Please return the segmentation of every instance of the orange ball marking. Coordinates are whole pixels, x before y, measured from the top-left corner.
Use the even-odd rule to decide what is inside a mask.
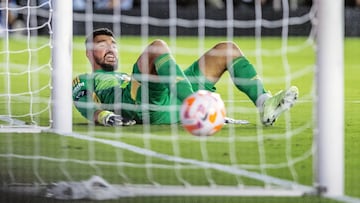
[[[196,98],[195,97],[191,97],[186,100],[188,106],[191,106],[192,104],[192,102],[193,104]]]
[[[210,122],[213,123],[215,122],[217,117],[217,113],[216,112],[214,113],[209,115],[209,117],[208,117]]]

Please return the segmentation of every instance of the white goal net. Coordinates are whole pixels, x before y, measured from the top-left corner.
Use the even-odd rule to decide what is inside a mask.
[[[264,83],[265,87],[273,93],[297,84],[301,93],[298,102],[289,112],[285,112],[272,127],[265,127],[261,124],[257,110],[248,98],[234,87],[229,75],[225,74],[216,86],[225,103],[228,117],[250,121],[248,125],[226,124],[219,133],[207,138],[193,136],[186,132],[180,124],[164,125],[140,125],[113,128],[91,125],[73,108],[73,132],[60,135],[51,132],[53,120],[70,119],[53,116],[54,101],[51,97],[53,79],[54,74],[53,59],[53,7],[55,1],[34,2],[15,6],[1,2],[0,59],[0,133],[0,167],[1,189],[33,193],[63,199],[103,199],[127,196],[198,196],[202,195],[241,196],[299,196],[318,193],[313,163],[316,146],[313,136],[316,125],[314,113],[316,88],[315,78],[315,38],[317,31],[316,5],[302,5],[284,0],[266,4],[256,1],[252,4],[239,1],[226,0],[216,6],[209,1],[201,0],[188,4],[182,4],[175,0],[165,1],[146,0],[134,1],[131,9],[116,7],[109,9],[101,8],[98,1],[84,1],[83,7],[74,2],[73,25],[73,76],[92,71],[85,55],[84,37],[97,27],[108,27],[116,34],[119,48],[119,69],[130,74],[132,66],[143,49],[153,40],[159,38],[167,42],[178,64],[184,69],[219,41],[234,41],[256,68]],[[35,133],[11,133],[15,129],[24,127],[42,130]],[[10,14],[19,15],[20,24],[9,24]],[[63,192],[70,190],[71,194]]]
[[[48,128],[50,125],[50,113],[51,108],[50,95],[51,81],[49,75],[51,75],[51,57],[50,53],[52,44],[49,34],[51,31],[51,19],[52,13],[49,9],[49,3],[39,4],[28,2],[20,2],[17,4],[12,1],[2,1],[0,9],[1,14],[0,35],[1,44],[0,59],[1,57],[0,76],[1,83],[0,98],[1,107],[0,114],[0,127],[5,130],[5,128],[14,130],[26,127],[29,131],[40,130],[40,127]]]

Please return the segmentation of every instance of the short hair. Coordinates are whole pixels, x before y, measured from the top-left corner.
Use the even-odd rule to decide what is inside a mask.
[[[93,31],[90,35],[89,34],[86,38],[85,43],[85,45],[88,50],[88,44],[93,42],[94,38],[99,35],[105,35],[110,36],[114,38],[114,34],[113,33],[110,29],[106,28],[99,28],[94,30]]]

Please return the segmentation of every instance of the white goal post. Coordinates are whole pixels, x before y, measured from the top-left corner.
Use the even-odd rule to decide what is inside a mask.
[[[72,1],[53,1],[54,6],[53,17],[53,50],[52,54],[53,62],[52,85],[53,85],[52,92],[52,121],[52,130],[58,133],[71,133],[72,131],[72,82],[72,38],[73,34],[72,5]]]
[[[342,196],[344,193],[344,58],[344,47],[343,43],[344,39],[344,1],[342,0],[332,2],[324,0],[317,0],[318,7],[317,42],[317,70],[316,74],[317,78],[316,104],[317,126],[315,130],[316,156],[315,160],[316,174],[316,179],[320,192],[330,196]]]

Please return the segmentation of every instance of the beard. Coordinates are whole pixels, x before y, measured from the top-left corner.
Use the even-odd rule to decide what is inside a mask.
[[[101,66],[102,70],[107,71],[113,71],[117,70],[117,62],[115,65],[111,64],[103,63],[97,63]]]
[[[104,58],[96,58],[94,55],[95,62],[103,69],[101,70],[108,71],[113,71],[117,70],[118,66],[117,68],[118,63],[116,61],[114,64],[110,63],[106,63]]]

